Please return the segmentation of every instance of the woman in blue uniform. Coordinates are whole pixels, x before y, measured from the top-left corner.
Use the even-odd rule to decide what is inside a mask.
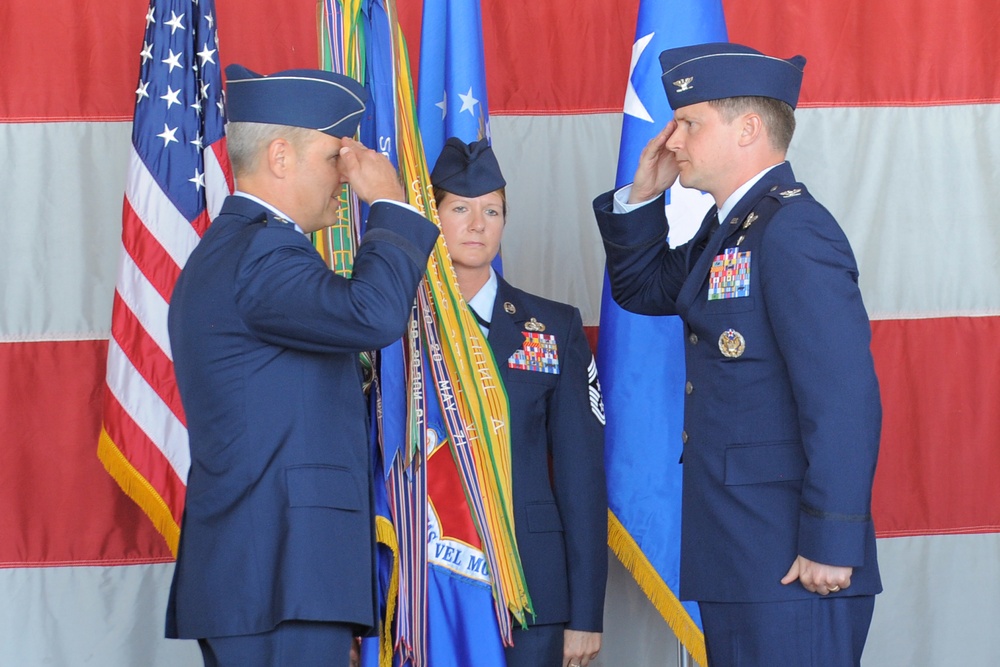
[[[593,357],[583,331],[581,315],[576,308],[524,292],[505,281],[490,266],[499,251],[506,218],[505,182],[495,155],[485,139],[469,144],[455,138],[449,138],[431,174],[439,216],[462,296],[471,307],[492,349],[509,397],[514,521],[517,543],[535,614],[527,629],[514,629],[513,646],[504,650],[508,667],[585,667],[600,650],[607,567],[607,507],[603,452],[604,415]]]

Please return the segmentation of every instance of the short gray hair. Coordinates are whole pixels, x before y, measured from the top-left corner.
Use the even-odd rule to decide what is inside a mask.
[[[252,122],[229,122],[227,126],[227,150],[232,164],[234,175],[252,173],[261,154],[272,141],[282,137],[299,149],[310,140],[313,131],[305,128]]]
[[[709,105],[716,109],[726,123],[732,122],[738,115],[746,113],[756,113],[761,117],[768,132],[769,140],[772,148],[782,152],[786,152],[790,144],[795,128],[796,123],[792,107],[785,102],[773,98],[760,96],[741,96],[708,101]]]

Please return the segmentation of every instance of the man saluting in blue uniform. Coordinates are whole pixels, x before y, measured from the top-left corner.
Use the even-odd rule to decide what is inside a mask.
[[[363,87],[348,77],[323,71],[293,70],[264,76],[234,64],[227,68],[228,142],[237,188],[188,260],[175,286],[167,324],[190,440],[191,462],[177,563],[167,611],[167,637],[198,638],[206,665],[261,666],[347,665],[353,636],[375,625],[374,523],[365,400],[358,352],[383,347],[403,335],[413,298],[438,232],[435,226],[403,203],[405,195],[390,161],[352,140],[367,98]],[[306,235],[337,222],[338,197],[345,182],[371,206],[367,229],[355,255],[351,280],[331,273]]]
[[[605,245],[613,297],[624,309],[645,314],[679,314],[685,322],[686,384],[680,590],[682,598],[699,601],[710,665],[834,666],[859,664],[880,583],[870,502],[880,434],[881,406],[870,346],[870,326],[857,283],[858,269],[847,239],[833,217],[795,179],[785,156],[791,138],[805,58],[778,59],[738,44],[718,43],[670,49],[660,55],[664,86],[675,118],[643,149],[632,185],[600,196],[593,203]],[[682,185],[709,192],[716,202],[691,242],[672,250],[668,245],[662,193],[679,178]]]

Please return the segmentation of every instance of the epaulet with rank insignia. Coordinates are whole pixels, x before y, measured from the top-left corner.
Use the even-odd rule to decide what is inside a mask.
[[[795,182],[795,183],[777,185],[773,186],[765,196],[772,198],[782,204],[805,200],[814,200],[804,184]]]
[[[266,220],[266,225],[270,227],[286,227],[295,230],[296,226],[294,222],[283,216],[274,213],[268,210]]]

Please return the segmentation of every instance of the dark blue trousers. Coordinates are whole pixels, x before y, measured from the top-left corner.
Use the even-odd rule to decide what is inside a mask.
[[[199,643],[206,667],[346,667],[349,663],[350,650],[354,632],[351,626],[337,623],[298,621],[284,621],[271,631],[254,635],[222,637],[200,639]]]
[[[506,667],[561,667],[563,658],[564,632],[564,624],[531,625],[527,630],[523,630],[518,627],[513,630],[512,637],[515,646],[505,648]]]
[[[874,610],[875,596],[861,596],[823,597],[817,596],[813,599],[766,603],[699,603],[705,635],[709,667],[858,667]]]

